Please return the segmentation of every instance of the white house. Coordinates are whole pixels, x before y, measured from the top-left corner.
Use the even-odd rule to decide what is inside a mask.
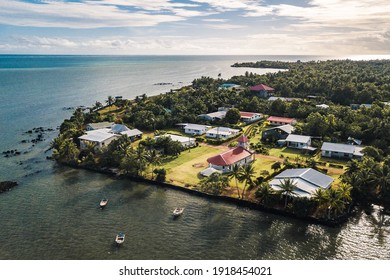
[[[142,137],[143,133],[140,130],[136,129],[128,129],[130,130],[126,130],[119,133],[122,135],[126,135],[133,141],[137,139],[143,138]]]
[[[210,170],[214,169],[223,173],[230,172],[234,165],[242,166],[250,163],[254,161],[254,153],[247,149],[248,139],[244,134],[238,140],[238,146],[234,148],[215,156],[208,158],[207,161],[209,165],[208,169]],[[207,169],[203,171],[206,172]]]
[[[275,176],[269,183],[269,184],[274,190],[278,191],[283,190],[281,186],[284,180],[288,179],[292,180],[295,185],[295,188],[293,192],[296,196],[303,197],[309,197],[313,195],[316,190],[320,188],[325,189],[329,189],[334,179],[331,177],[322,173],[311,168],[299,168],[297,169],[288,169]]]
[[[331,106],[324,104],[320,104],[315,106],[317,107],[315,108],[323,109],[327,109]]]
[[[308,150],[314,149],[315,151],[315,149],[311,147],[311,138],[310,136],[291,134],[289,134],[285,140],[287,147],[291,148],[300,149],[310,149]]]
[[[263,118],[262,114],[258,113],[248,112],[241,112],[240,110],[241,121],[248,123],[254,122],[259,120]]]
[[[357,158],[361,158],[363,155],[362,150],[365,148],[361,146],[352,145],[348,144],[341,144],[328,142],[324,142],[321,148],[321,155],[325,157],[331,157],[348,159]]]
[[[107,129],[97,129],[99,130],[95,130],[87,131],[86,134],[79,137],[78,138],[80,141],[80,149],[84,149],[87,147],[88,143],[92,143],[95,144],[95,149],[100,149],[108,145],[114,140],[120,137],[120,135],[115,134],[108,132],[111,130]]]
[[[239,130],[237,129],[233,129],[226,127],[216,127],[207,131],[206,136],[206,137],[213,138],[221,139],[225,139],[236,136],[239,132]]]
[[[86,130],[88,131],[102,129],[110,129],[116,124],[112,122],[100,122],[98,123],[90,123],[86,125]]]
[[[188,125],[184,126],[184,130],[186,134],[197,135],[202,135],[206,133],[210,128],[210,126],[195,124],[186,124]]]
[[[155,136],[155,139],[161,137],[169,137],[172,141],[176,141],[182,144],[183,147],[187,147],[194,146],[195,144],[195,139],[193,138],[176,135],[170,134],[163,134],[165,135]]]

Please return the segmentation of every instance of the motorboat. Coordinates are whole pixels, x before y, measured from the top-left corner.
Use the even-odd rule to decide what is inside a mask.
[[[108,199],[102,199],[100,202],[100,207],[103,208],[108,204]]]
[[[125,239],[125,234],[121,232],[117,234],[115,240],[115,241],[117,245],[122,245],[120,244],[124,243]]]
[[[184,208],[175,208],[173,212],[173,216],[176,217],[177,217],[183,214],[184,210]]]

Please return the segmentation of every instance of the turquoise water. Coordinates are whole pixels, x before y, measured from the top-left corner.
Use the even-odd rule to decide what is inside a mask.
[[[66,168],[45,159],[50,141],[57,134],[56,127],[72,113],[61,108],[83,105],[89,106],[97,100],[103,102],[108,95],[132,98],[143,93],[158,94],[189,83],[194,79],[203,76],[217,77],[220,72],[224,78],[237,74],[243,74],[247,69],[229,67],[233,62],[266,59],[306,60],[301,57],[183,57],[99,57],[61,56],[0,56],[0,152],[11,149],[18,149],[23,154],[9,158],[0,157],[0,180],[16,180],[20,185],[11,191],[0,195],[0,259],[390,259],[390,228],[383,225],[388,216],[381,216],[377,207],[371,216],[362,213],[340,228],[329,228],[234,206],[230,204],[212,201],[176,191],[114,178],[86,171]],[[53,128],[44,134],[45,141],[36,144],[20,141],[33,139],[36,134],[25,133],[35,127]],[[120,231],[127,233],[125,245],[119,249],[114,246],[115,234]],[[177,220],[172,220],[171,211],[178,206],[185,207],[185,214]],[[102,211],[97,205],[102,197],[109,197],[109,205]],[[154,84],[163,82],[174,84],[162,86]]]

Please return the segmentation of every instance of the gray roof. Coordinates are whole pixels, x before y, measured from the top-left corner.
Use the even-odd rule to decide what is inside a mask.
[[[130,130],[129,128],[124,125],[120,124],[115,124],[112,128],[110,132],[115,133],[120,133],[124,131]]]
[[[290,134],[286,139],[286,141],[302,143],[306,143],[310,141],[311,137],[309,136],[302,135]]]
[[[215,112],[214,112],[206,114],[199,115],[200,117],[209,116],[211,118],[216,118],[223,119],[226,115],[227,111],[217,111]]]
[[[108,132],[110,130],[106,129],[98,129],[100,130],[96,130],[88,131],[87,134],[77,137],[81,140],[85,140],[95,142],[102,142],[113,137],[117,137],[119,136]]]
[[[214,168],[210,167],[207,168],[200,172],[201,175],[207,177],[216,172],[218,173],[222,173],[222,172]]]
[[[188,124],[183,128],[186,129],[201,130],[208,129],[210,126],[195,124]]]
[[[274,128],[278,128],[285,132],[289,134],[291,134],[295,129],[292,125],[288,124],[284,125],[282,125]]]
[[[320,150],[329,151],[344,153],[353,154],[355,150],[356,146],[348,144],[341,144],[328,142],[324,142]]]
[[[132,130],[128,130],[120,132],[121,135],[127,135],[128,137],[132,137],[141,135],[143,134],[140,130],[136,129],[130,129]]]
[[[275,176],[275,179],[294,178],[299,178],[319,187],[326,188],[328,188],[333,181],[334,179],[331,177],[322,173],[311,168],[300,168],[296,169],[288,169],[279,174],[280,175]]]
[[[92,130],[108,128],[112,128],[113,127],[115,123],[111,122],[101,122],[97,123],[90,123],[86,125],[89,126]]]

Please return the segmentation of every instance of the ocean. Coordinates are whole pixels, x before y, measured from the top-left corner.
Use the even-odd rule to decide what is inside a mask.
[[[234,68],[229,66],[235,62],[254,61],[263,59],[274,60],[302,61],[323,59],[319,57],[282,56],[52,56],[0,55],[0,153],[12,150],[17,151],[19,155],[8,157],[2,153],[0,159],[0,180],[16,180],[20,185],[10,191],[0,194],[0,259],[390,259],[390,232],[376,206],[372,215],[361,213],[340,228],[330,228],[238,207],[231,204],[212,201],[177,191],[115,178],[82,170],[76,170],[61,166],[47,159],[50,142],[58,133],[57,127],[73,112],[67,108],[92,105],[97,101],[104,102],[109,95],[132,99],[141,94],[155,95],[190,84],[194,79],[204,76],[228,78],[248,72],[263,73],[278,70]],[[126,232],[128,239],[120,250],[112,244],[118,231]],[[184,215],[176,220],[171,219],[171,211],[179,204],[186,208]],[[103,195],[111,201],[105,210],[99,209],[98,204]],[[44,141],[34,142],[38,134],[33,129],[44,128]]]

